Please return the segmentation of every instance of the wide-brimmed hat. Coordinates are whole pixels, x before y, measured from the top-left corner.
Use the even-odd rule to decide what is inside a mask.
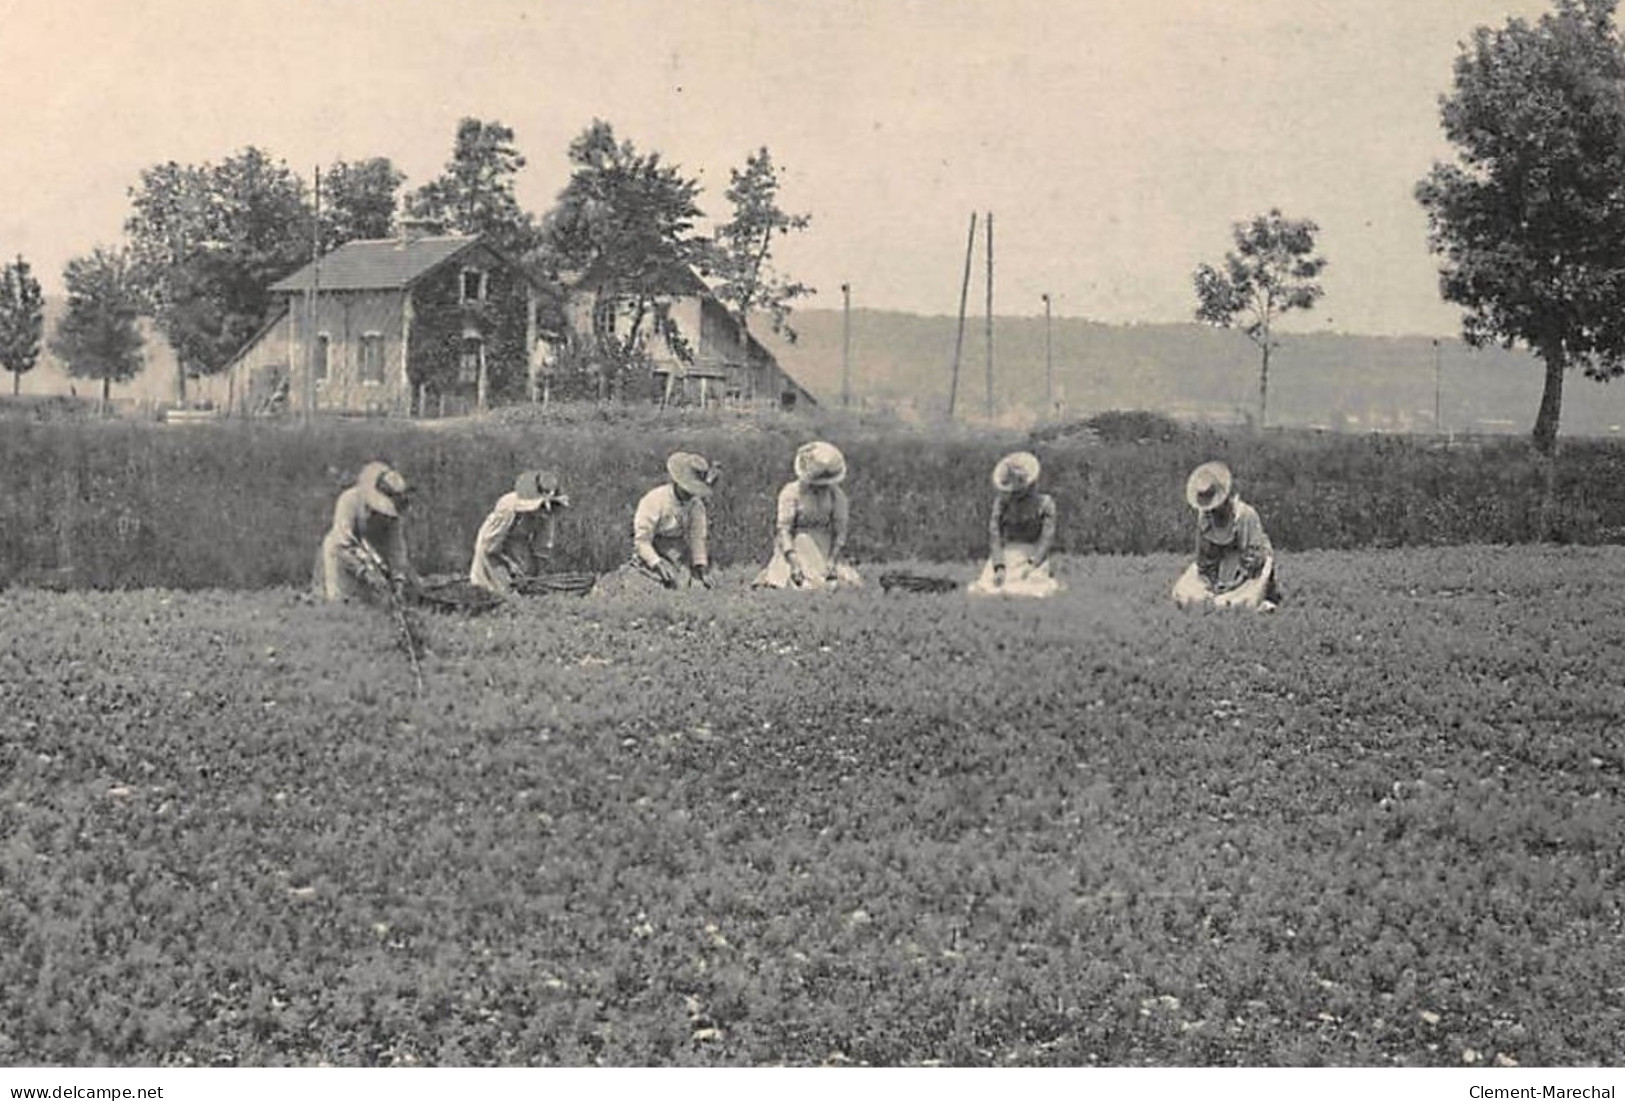
[[[797,479],[810,485],[835,485],[845,480],[847,471],[845,458],[841,451],[832,444],[821,440],[801,445],[795,456],[794,468]]]
[[[395,518],[409,504],[410,488],[405,477],[384,461],[373,461],[364,465],[357,477],[356,484],[361,490],[364,502],[372,511]]]
[[[669,456],[666,466],[668,475],[677,486],[697,498],[704,498],[710,495],[720,471],[701,455],[678,451]]]
[[[1031,452],[1016,452],[1005,456],[995,465],[992,475],[992,483],[999,492],[1015,492],[1033,485],[1037,482],[1041,469],[1040,460]]]
[[[514,487],[514,506],[517,511],[529,512],[545,507],[569,507],[568,496],[562,492],[560,479],[557,473],[551,470],[529,470],[518,475]]]
[[[1188,478],[1185,490],[1186,499],[1192,508],[1204,513],[1217,508],[1229,498],[1233,484],[1231,471],[1223,462],[1211,461],[1202,464],[1193,470]]]

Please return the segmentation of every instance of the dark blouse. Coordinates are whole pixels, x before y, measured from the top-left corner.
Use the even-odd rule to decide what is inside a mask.
[[[1035,560],[1041,562],[1047,557],[1054,535],[1056,519],[1056,506],[1052,495],[1040,493],[1028,493],[1017,496],[998,495],[994,502],[989,528],[992,558],[996,562],[1001,559],[1005,545],[1009,543],[1035,544]]]

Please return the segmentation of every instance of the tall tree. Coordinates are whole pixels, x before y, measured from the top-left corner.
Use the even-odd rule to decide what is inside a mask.
[[[51,342],[54,353],[64,361],[71,376],[102,380],[102,406],[110,400],[110,384],[130,380],[143,367],[142,338],[138,325],[141,301],[130,261],[123,251],[98,248],[91,255],[70,260],[64,272],[68,306]]]
[[[775,239],[809,227],[810,214],[787,214],[778,203],[780,181],[769,151],[765,146],[749,156],[743,169],[730,169],[730,186],[725,195],[733,208],[733,216],[715,232],[715,248],[706,273],[721,281],[713,290],[717,298],[729,306],[747,334],[752,312],[767,311],[774,331],[793,343],[797,334],[788,322],[794,300],[814,293],[812,287],[785,279],[771,266]]]
[[[43,296],[41,288],[25,259],[19,255],[14,262],[0,269],[0,366],[14,375],[13,395],[20,393],[20,378],[37,364],[43,333]]]
[[[375,240],[389,237],[393,231],[399,190],[406,177],[387,157],[374,157],[361,161],[351,162],[337,161],[321,174],[320,216],[321,251],[326,253],[352,240]]]
[[[1625,55],[1615,23],[1615,0],[1561,0],[1535,24],[1515,18],[1499,29],[1478,27],[1455,61],[1455,90],[1440,99],[1442,130],[1459,151],[1457,163],[1437,163],[1416,188],[1416,197],[1428,214],[1430,246],[1441,257],[1440,286],[1443,299],[1464,307],[1463,337],[1472,346],[1525,344],[1544,362],[1544,387],[1532,434],[1538,453],[1553,454],[1560,423],[1565,371],[1577,365],[1592,379],[1616,378],[1625,368],[1625,141]]]
[[[697,202],[701,186],[655,153],[640,153],[632,142],[618,140],[610,123],[596,119],[569,147],[572,175],[543,224],[543,252],[550,274],[571,273],[594,295],[592,314],[592,345],[602,377],[619,378],[633,364],[651,331],[663,335],[681,359],[693,353],[671,318],[670,307],[676,298],[692,291],[699,280],[695,272],[710,257],[710,242],[693,231],[702,213]]]
[[[441,175],[408,195],[405,205],[410,216],[434,220],[453,232],[484,235],[493,246],[517,259],[527,256],[537,243],[533,216],[521,208],[515,196],[515,179],[527,162],[514,144],[514,130],[497,122],[464,117],[457,126],[452,156]]]
[[[1267,415],[1267,395],[1271,352],[1280,345],[1273,334],[1276,321],[1291,310],[1308,310],[1325,293],[1317,281],[1328,261],[1315,253],[1318,226],[1314,221],[1286,219],[1277,208],[1269,213],[1232,226],[1236,249],[1225,254],[1223,271],[1204,263],[1194,273],[1198,320],[1226,328],[1241,324],[1247,337],[1261,349],[1261,364],[1258,424],[1263,428]]]
[[[131,193],[133,213],[126,223],[136,282],[156,322],[177,352],[182,400],[187,377],[217,373],[267,320],[272,301],[268,287],[309,259],[311,214],[300,179],[283,163],[252,147],[219,163],[183,166],[171,162],[145,170]]]

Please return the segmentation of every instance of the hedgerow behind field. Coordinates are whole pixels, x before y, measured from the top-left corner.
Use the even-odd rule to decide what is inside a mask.
[[[1071,552],[1134,553],[1184,549],[1191,541],[1191,519],[1181,497],[1184,476],[1195,463],[1217,456],[1228,461],[1283,550],[1462,543],[1521,543],[1540,538],[1543,475],[1523,441],[1500,441],[1447,450],[1393,437],[1230,436],[1189,431],[1146,440],[1064,436],[1036,442],[1016,433],[874,429],[855,422],[770,418],[761,421],[674,417],[623,422],[567,420],[450,428],[388,423],[318,423],[315,427],[233,424],[167,428],[131,423],[8,423],[0,442],[0,573],[79,586],[261,587],[305,580],[336,495],[371,457],[385,457],[401,467],[421,491],[407,529],[416,562],[427,572],[462,571],[482,516],[523,467],[548,464],[561,470],[575,506],[561,523],[558,568],[606,570],[627,557],[631,511],[640,495],[662,479],[664,456],[677,447],[702,451],[727,469],[712,506],[713,556],[725,565],[767,558],[776,490],[788,478],[795,446],[817,435],[833,439],[848,453],[854,528],[850,550],[861,559],[969,560],[985,552],[990,468],[1004,450],[1031,446],[1045,462],[1045,485],[1060,501],[1059,546]],[[1559,458],[1550,533],[1560,540],[1585,543],[1615,540],[1625,528],[1625,447],[1570,441]]]

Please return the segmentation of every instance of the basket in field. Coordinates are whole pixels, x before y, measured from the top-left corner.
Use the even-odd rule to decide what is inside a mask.
[[[939,576],[914,573],[907,571],[890,571],[881,575],[879,580],[883,591],[887,593],[896,592],[941,594],[957,591],[961,585],[953,579]]]
[[[557,595],[574,596],[583,596],[590,592],[599,577],[592,572],[557,572],[517,579],[513,585],[514,591],[522,595],[531,596]]]
[[[439,575],[426,578],[417,599],[420,605],[434,611],[472,615],[484,613],[502,605],[502,596],[472,584],[464,577],[453,575]]]

